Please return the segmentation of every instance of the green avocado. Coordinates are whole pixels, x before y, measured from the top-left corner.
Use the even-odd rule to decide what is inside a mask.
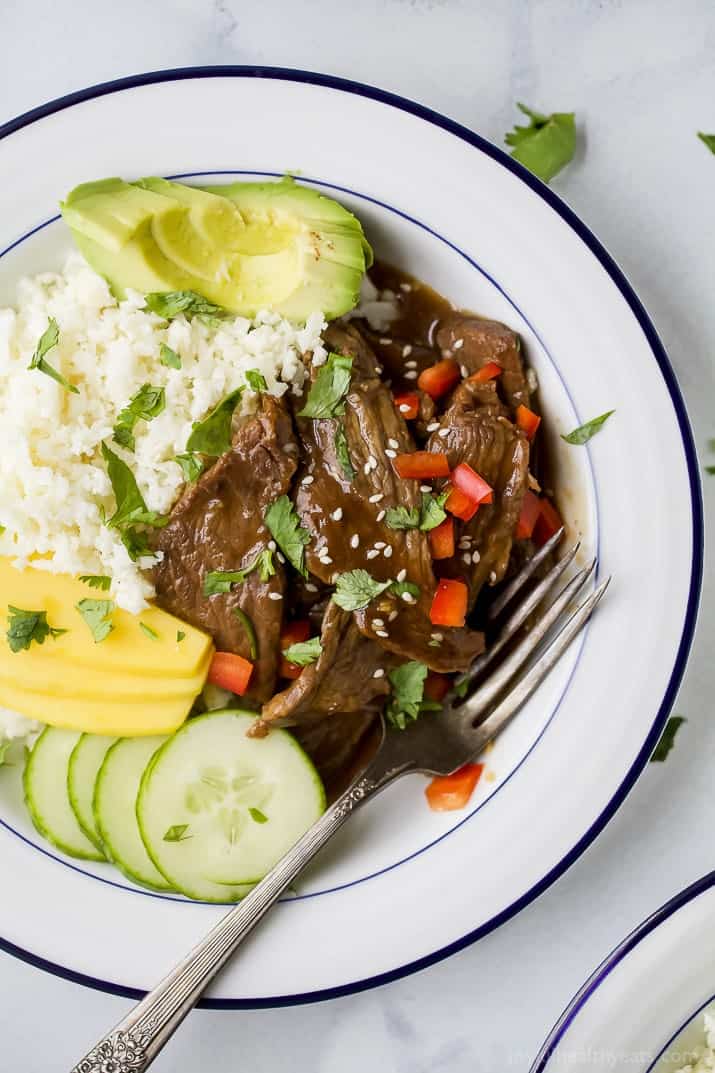
[[[192,290],[236,314],[251,316],[263,309],[271,309],[299,322],[316,310],[330,318],[342,315],[357,304],[362,276],[372,262],[372,252],[357,218],[336,202],[287,178],[277,182],[243,183],[201,188],[150,177],[131,184],[114,178],[77,186],[61,205],[62,214],[71,229],[76,244],[90,264],[108,280],[115,294],[122,298],[127,288],[145,292]]]

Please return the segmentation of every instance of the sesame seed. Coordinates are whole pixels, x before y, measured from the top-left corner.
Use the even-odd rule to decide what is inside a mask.
[[[437,431],[441,424],[437,421],[433,421],[426,426],[426,431],[431,432]]]
[[[472,561],[472,558],[470,553],[469,552],[465,552],[463,556],[462,555],[463,561],[466,565],[470,565]]]
[[[417,363],[415,360],[405,361],[405,368],[410,369],[418,368],[417,367]]]
[[[360,536],[356,533],[351,537],[350,542],[351,547],[355,549],[359,546],[360,542]]]
[[[384,368],[380,365],[376,365],[375,370],[374,369],[375,375],[379,376],[382,372]]]
[[[340,521],[343,516],[343,511],[341,507],[338,507],[332,512],[331,517],[335,521]]]
[[[394,450],[390,448],[386,448],[385,451],[385,455],[389,458],[396,458],[398,453]]]
[[[305,590],[309,592],[314,593],[318,592],[318,587],[314,584],[310,582],[306,582],[304,586]]]
[[[431,639],[438,642],[443,640],[444,635],[440,632],[435,631],[431,633]]]
[[[368,462],[372,469],[373,468],[377,468],[377,461],[374,456],[370,455],[368,458]]]
[[[384,677],[385,673],[384,668],[377,668],[373,673],[372,678],[377,679]]]
[[[426,493],[428,493],[432,491],[432,489],[431,485],[423,484],[421,485],[420,486],[420,491]]]
[[[401,594],[401,597],[403,601],[409,604],[414,604],[415,600],[414,596],[409,592],[406,591]]]
[[[407,574],[406,568],[403,568],[398,572],[396,580],[399,582],[403,582],[406,578]]]
[[[284,446],[284,451],[287,453],[297,453],[299,449],[297,444],[290,442]]]
[[[270,540],[267,546],[270,551],[275,552],[277,547],[276,543],[274,540]]]
[[[314,477],[311,475],[307,475],[302,479],[301,484],[307,486],[314,482]]]
[[[384,493],[375,493],[369,497],[369,503],[379,503],[384,497]]]
[[[409,343],[403,347],[402,351],[402,355],[404,358],[408,358],[412,352],[412,347]]]
[[[281,564],[285,564],[286,561],[285,558],[281,552],[276,552],[276,555],[278,560]]]
[[[411,369],[404,373],[404,378],[410,380],[417,379],[418,374],[416,369]]]
[[[375,631],[376,635],[382,638],[387,638],[389,637],[389,633],[387,631],[380,629],[376,630]]]
[[[380,522],[383,520],[386,514],[386,512],[384,509],[379,511],[376,518],[377,521]]]
[[[453,344],[453,349],[457,350],[462,348],[464,344],[464,340],[460,338],[460,339],[455,340]]]
[[[460,370],[462,377],[466,378],[469,374],[469,371],[466,365],[460,365]]]
[[[371,471],[371,466],[369,461],[364,464],[363,471],[365,475],[368,475]]]
[[[449,436],[450,430],[449,428],[441,428],[438,433],[438,436],[443,439]]]
[[[333,563],[333,559],[327,554],[320,555],[320,562],[325,565],[329,565]]]
[[[277,592],[271,592],[267,595],[269,599],[275,601],[279,601],[283,599],[282,594]]]
[[[409,293],[412,289],[412,288],[411,284],[404,282],[400,284],[400,289],[404,292]]]
[[[384,549],[383,554],[385,558],[391,558],[393,554],[393,548],[389,545]]]
[[[380,550],[384,549],[386,546],[385,542],[379,541],[374,543],[374,547]]]
[[[375,628],[384,627],[384,620],[380,618],[373,618],[371,621],[371,625]]]
[[[472,554],[472,563],[476,563],[475,564],[479,562],[481,557],[479,552],[475,550]]]
[[[399,409],[400,412],[404,414],[409,413],[411,408],[408,404],[400,404]]]
[[[399,448],[399,442],[394,438],[388,438],[387,442],[389,447],[395,449]]]
[[[371,560],[375,558],[379,555],[379,551],[375,549],[371,549],[367,551],[366,555],[366,559]]]
[[[467,536],[461,538],[459,542],[459,546],[460,550],[468,550],[471,546],[471,538]]]
[[[392,343],[392,339],[390,338],[384,337],[379,339],[379,343],[386,346],[391,344]]]
[[[398,611],[396,610],[392,610],[394,611],[391,611],[388,617],[388,622],[393,622],[398,616]]]
[[[492,585],[496,582],[496,573],[493,571],[491,571],[489,576],[489,580]]]

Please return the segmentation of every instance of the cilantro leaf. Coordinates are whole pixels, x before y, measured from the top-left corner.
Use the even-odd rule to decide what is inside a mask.
[[[250,617],[239,607],[234,607],[234,613],[241,623],[248,638],[250,659],[254,661],[258,658],[258,644],[256,632]]]
[[[342,415],[345,411],[344,399],[349,389],[352,369],[352,357],[330,353],[325,364],[319,368],[316,378],[311,387],[304,408],[299,412],[298,417],[309,417],[315,419],[330,418]]]
[[[93,636],[95,643],[101,643],[114,629],[111,617],[115,607],[114,601],[85,598],[75,605]]]
[[[560,436],[566,442],[573,445],[582,445],[589,441],[599,430],[607,420],[615,411],[611,410],[589,421],[575,429],[570,434]]]
[[[181,643],[185,639],[186,635],[185,631],[177,630],[176,637],[176,642]]]
[[[204,471],[205,465],[200,455],[190,452],[185,452],[174,457],[174,461],[180,466],[184,478],[187,483],[194,483]]]
[[[189,828],[189,824],[180,824],[178,825],[173,825],[169,827],[163,837],[163,840],[169,842],[179,842],[193,836],[185,834]]]
[[[395,668],[387,673],[392,687],[392,693],[385,710],[386,719],[392,726],[404,730],[408,722],[416,720],[422,709],[424,693],[424,685],[428,672],[428,666],[418,661],[410,661]]]
[[[231,430],[233,415],[244,389],[240,387],[229,394],[200,422],[194,423],[186,447],[187,452],[195,451],[213,457],[218,457],[228,451],[231,446]]]
[[[702,132],[698,132],[697,136],[710,150],[715,155],[715,134],[707,134]]]
[[[120,530],[120,538],[133,562],[143,556],[152,554],[152,550],[149,545],[146,534],[133,526],[128,526]]]
[[[310,535],[308,531],[300,526],[300,522],[293,504],[288,496],[284,494],[277,499],[268,509],[265,514],[264,519],[267,526],[278,546],[287,559],[304,577],[308,576],[305,564],[305,548],[310,542]]]
[[[256,369],[251,369],[246,371],[245,378],[251,390],[257,393],[262,392],[266,392],[268,389],[267,383],[262,373]]]
[[[259,809],[255,807],[249,807],[248,811],[252,819],[256,822],[260,824],[268,822],[268,817]]]
[[[673,716],[668,719],[662,735],[650,759],[651,762],[664,762],[674,746],[676,734],[686,719],[681,716]]]
[[[55,369],[45,360],[45,355],[59,343],[59,330],[57,322],[54,318],[49,318],[47,327],[38,342],[28,369],[37,369],[57,382],[66,390],[72,393],[79,394],[79,389],[70,383]]]
[[[205,467],[204,463],[200,455],[191,452],[187,452],[175,456],[174,461],[180,466],[184,479],[188,483],[194,483],[203,472]]]
[[[273,561],[273,554],[271,550],[266,548],[256,555],[252,561],[244,568],[234,571],[210,571],[205,575],[203,591],[205,596],[211,596],[230,592],[234,585],[244,582],[246,578],[254,569],[258,569],[261,581],[265,582],[276,573]]]
[[[538,177],[547,183],[559,173],[573,158],[576,145],[575,113],[554,113],[550,115],[541,114],[530,109],[522,103],[518,103],[518,108],[531,120],[528,126],[515,125],[514,130],[505,135],[505,143],[513,147],[511,156],[522,164]]]
[[[301,667],[308,665],[318,660],[322,652],[322,646],[320,638],[316,636],[307,641],[294,643],[283,651],[283,655],[287,661]]]
[[[103,442],[101,446],[102,454],[107,464],[107,470],[116,501],[116,511],[106,524],[112,528],[119,528],[133,520],[133,516],[138,512],[147,512],[146,504],[139,489],[135,478],[129,466],[121,459]]]
[[[152,628],[143,622],[140,621],[139,624],[140,629],[152,640],[155,641],[159,640],[159,634]]]
[[[183,313],[187,320],[191,320],[195,316],[199,316],[213,320],[223,319],[231,315],[228,311],[206,299],[194,291],[188,290],[168,292],[152,292],[145,295],[146,309],[166,320],[170,320]]]
[[[161,387],[154,387],[149,384],[144,384],[132,397],[126,407],[120,411],[113,432],[113,438],[118,444],[133,452],[135,448],[134,427],[139,420],[149,421],[160,414],[165,408],[165,389]]]
[[[335,447],[336,457],[345,477],[350,481],[354,479],[356,472],[351,461],[345,430],[343,422],[337,421],[335,427],[334,445]]]
[[[171,348],[167,344],[163,343],[160,346],[160,360],[162,364],[170,368],[179,369],[182,367],[182,362],[180,356]]]
[[[401,598],[406,593],[416,599],[420,594],[420,587],[413,583],[408,581],[395,581],[389,584],[389,592]]]
[[[371,601],[390,587],[391,581],[381,582],[377,581],[366,571],[360,568],[340,574],[337,579],[336,589],[332,597],[333,602],[346,611],[360,610],[368,606]]]
[[[20,609],[12,605],[8,605],[8,622],[7,639],[10,650],[14,653],[29,649],[32,642],[42,645],[48,636],[53,639],[69,631],[65,629],[53,628],[48,624],[46,611],[34,611]]]
[[[419,529],[423,531],[428,531],[438,526],[446,517],[444,506],[449,493],[442,493],[436,496],[430,493],[423,493],[420,507],[412,507],[408,508],[402,505],[395,508],[388,508],[386,512],[386,523],[388,527],[397,530]]]
[[[111,577],[104,575],[80,575],[79,580],[93,589],[97,589],[101,591],[108,591],[111,586]]]

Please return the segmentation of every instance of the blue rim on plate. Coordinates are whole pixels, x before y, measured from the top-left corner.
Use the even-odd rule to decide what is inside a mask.
[[[693,883],[664,904],[627,936],[608,956],[590,976],[566,1008],[542,1046],[531,1068],[529,1073],[544,1073],[554,1052],[579,1013],[599,987],[619,964],[642,941],[675,913],[715,885],[715,871],[712,871]],[[709,1003],[711,999],[691,1015],[670,1038],[648,1068],[648,1073],[674,1040],[693,1018]]]
[[[200,1004],[203,1008],[220,1009],[271,1008],[337,998],[387,983],[427,967],[468,946],[501,925],[539,896],[579,858],[622,804],[650,756],[660,736],[682,680],[695,627],[702,581],[704,537],[702,495],[695,445],[682,395],[667,354],[645,309],[618,265],[591,231],[557,195],[520,164],[478,134],[435,111],[393,93],[339,77],[294,69],[259,66],[202,66],[150,72],[109,81],[61,97],[29,111],[0,126],[0,140],[41,119],[76,105],[108,94],[155,83],[217,77],[262,78],[311,84],[368,98],[411,114],[444,130],[477,149],[518,177],[552,208],[579,237],[603,267],[630,308],[646,338],[668,389],[680,430],[690,483],[693,542],[690,585],[683,629],[669,683],[646,741],[610,802],[572,849],[533,887],[485,924],[433,953],[392,970],[337,987],[288,996],[259,1000],[204,999]],[[0,937],[0,949],[64,979],[123,997],[140,998],[145,992],[107,982],[52,963]]]

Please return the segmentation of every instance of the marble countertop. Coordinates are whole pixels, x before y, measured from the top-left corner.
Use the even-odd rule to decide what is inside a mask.
[[[74,0],[70,8],[47,0],[4,0],[0,44],[0,121],[74,89],[130,73],[182,65],[248,63],[322,70],[379,85],[427,104],[499,143],[514,121],[515,99],[545,110],[576,110],[581,135],[577,160],[552,184],[619,260],[655,320],[685,393],[703,461],[715,430],[713,281],[715,277],[714,211],[715,165],[694,131],[715,129],[715,6],[705,0],[426,0],[321,0],[244,2],[240,0]],[[414,976],[370,992],[314,1006],[240,1013],[195,1013],[154,1066],[158,1073],[234,1073],[238,1068],[269,1073],[284,1066],[300,1073],[361,1073],[367,1066],[383,1073],[493,1073],[498,1069],[526,1070],[548,1030],[583,979],[622,936],[677,890],[712,868],[712,775],[715,741],[711,699],[715,691],[715,587],[708,563],[699,625],[687,675],[674,709],[689,719],[667,764],[648,768],[615,818],[581,859],[537,902],[480,943]],[[128,1002],[70,985],[0,953],[2,1068],[34,1073],[66,1069],[127,1010]],[[709,520],[715,507],[715,477],[705,478]]]

